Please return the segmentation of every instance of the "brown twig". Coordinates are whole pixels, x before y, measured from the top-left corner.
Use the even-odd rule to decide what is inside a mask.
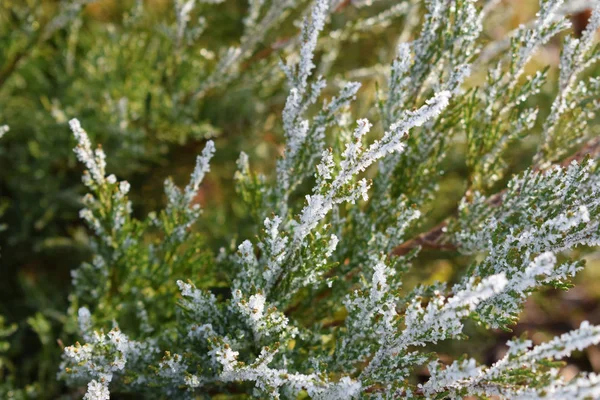
[[[438,250],[457,250],[456,244],[446,241],[445,233],[448,225],[449,220],[447,219],[425,232],[399,245],[393,249],[391,254],[397,256],[405,255],[412,250],[418,247],[425,249]],[[600,155],[600,137],[596,137],[590,140],[575,153],[571,156],[563,160],[559,165],[565,167],[575,161],[581,161],[587,155],[594,158]],[[502,199],[505,189],[489,197],[488,202],[491,206],[496,207],[502,204]],[[534,170],[539,171],[540,169],[534,167]]]

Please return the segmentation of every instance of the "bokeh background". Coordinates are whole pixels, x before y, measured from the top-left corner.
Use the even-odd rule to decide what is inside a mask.
[[[67,125],[68,119],[78,117],[95,143],[101,143],[108,156],[108,172],[131,182],[134,213],[140,216],[163,206],[163,179],[172,175],[178,184],[185,183],[207,138],[214,138],[218,151],[196,199],[206,211],[197,227],[213,250],[228,245],[238,237],[246,237],[247,212],[235,198],[233,176],[239,151],[248,152],[255,168],[269,174],[282,148],[281,112],[287,95],[284,76],[277,64],[293,47],[299,28],[296,22],[309,4],[302,0],[248,49],[247,55],[224,76],[219,73],[228,47],[238,45],[243,35],[247,3],[242,0],[230,0],[217,4],[202,3],[193,10],[184,39],[172,39],[177,22],[172,0],[99,0],[94,2],[43,0],[1,0],[0,5],[0,124],[9,124],[10,130],[0,141],[0,340],[0,382],[6,381],[5,397],[76,398],[82,393],[67,388],[55,379],[62,343],[71,344],[76,336],[67,316],[71,269],[90,257],[89,232],[78,217],[84,190],[81,180],[82,167],[76,162],[72,149],[75,144]],[[345,1],[337,7],[321,41],[317,58],[318,72],[328,76],[332,93],[340,80],[358,80],[364,83],[352,111],[355,117],[378,119],[374,105],[378,85],[385,84],[386,67],[394,57],[397,40],[411,40],[423,12],[422,2],[379,0],[373,4]],[[515,331],[489,334],[473,325],[467,328],[472,341],[436,351],[454,355],[467,350],[484,362],[491,363],[505,352],[504,342],[515,335],[527,334],[536,344],[579,326],[582,319],[600,325],[600,253],[593,249],[580,249],[589,266],[576,278],[575,287],[568,291],[543,290],[530,298]],[[458,140],[447,158],[438,198],[423,227],[424,231],[453,213],[465,190],[467,171],[464,159],[464,143]],[[407,288],[420,282],[453,281],[470,261],[454,252],[428,249],[420,254]],[[499,41],[520,24],[532,20],[538,8],[536,0],[503,0],[486,25],[484,41]],[[555,38],[537,54],[528,67],[532,72],[549,64],[551,80],[534,100],[540,107],[542,120],[554,96],[561,39]],[[528,167],[540,134],[536,131],[516,144],[508,159],[513,173]],[[600,372],[600,348],[594,346],[572,357],[563,372],[568,377],[580,370]],[[403,3],[409,9],[367,29],[352,28],[356,21]],[[571,16],[576,32],[584,28],[588,14],[585,8]],[[589,128],[598,133],[598,123]]]

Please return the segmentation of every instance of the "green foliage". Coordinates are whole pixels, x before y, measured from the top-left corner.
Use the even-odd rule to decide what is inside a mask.
[[[579,39],[571,34],[563,0],[541,0],[534,20],[513,30],[503,18],[511,6],[497,1],[290,1],[68,1],[6,1],[0,7],[0,120],[12,129],[0,127],[0,230],[3,280],[0,289],[0,396],[8,398],[83,397],[88,400],[122,396],[145,398],[420,398],[588,398],[600,395],[600,376],[584,372],[568,383],[560,378],[561,360],[600,342],[600,329],[584,321],[574,330],[535,346],[525,337],[508,342],[508,353],[489,366],[481,362],[484,351],[469,345],[467,357],[459,354],[461,340],[471,344],[495,329],[514,330],[529,295],[543,288],[571,289],[573,277],[585,267],[581,255],[600,243],[600,171],[597,166],[598,50],[596,31],[600,26],[600,8],[596,7]],[[556,37],[564,37],[559,65],[543,65],[557,45]],[[441,258],[451,271],[442,278],[429,272]],[[200,148],[190,180],[181,190],[178,186]],[[77,142],[74,152],[67,123]]]

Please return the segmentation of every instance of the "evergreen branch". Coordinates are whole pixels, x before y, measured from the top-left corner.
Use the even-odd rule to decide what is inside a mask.
[[[408,254],[412,250],[419,248],[427,250],[432,250],[453,251],[457,250],[457,245],[448,241],[446,234],[450,219],[446,219],[435,226],[426,232],[420,234],[414,238],[410,239],[395,247],[391,253],[393,256],[400,256]],[[566,167],[574,161],[580,162],[587,156],[594,158],[600,156],[600,138],[596,137],[591,139],[582,146],[576,153],[565,159],[558,165],[562,167]],[[501,204],[503,195],[507,192],[505,189],[489,197],[487,203],[492,207],[496,207]],[[541,171],[537,166],[533,171]]]

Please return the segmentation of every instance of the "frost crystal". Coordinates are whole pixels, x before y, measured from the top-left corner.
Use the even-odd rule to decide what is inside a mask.
[[[83,398],[86,400],[110,400],[110,395],[109,390],[107,384],[98,382],[95,380],[93,380],[88,383],[87,391]]]

